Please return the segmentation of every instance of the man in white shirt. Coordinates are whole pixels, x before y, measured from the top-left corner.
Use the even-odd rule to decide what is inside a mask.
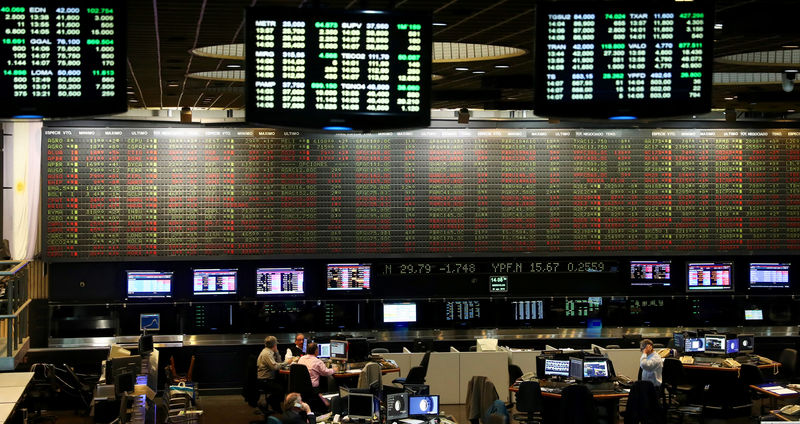
[[[662,379],[663,359],[654,349],[652,340],[648,339],[641,340],[640,348],[642,355],[640,359],[640,366],[642,370],[642,376],[641,380],[652,382],[657,389],[661,387]]]
[[[287,349],[285,356],[287,362],[292,358],[296,362],[303,354],[303,347],[305,338],[303,333],[297,333],[295,340],[295,344]]]

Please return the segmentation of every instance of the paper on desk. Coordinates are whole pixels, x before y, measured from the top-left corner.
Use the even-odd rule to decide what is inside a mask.
[[[765,386],[761,388],[764,390],[769,391],[777,394],[782,395],[796,394],[797,392],[793,390],[783,387],[779,385],[776,385],[772,386]]]

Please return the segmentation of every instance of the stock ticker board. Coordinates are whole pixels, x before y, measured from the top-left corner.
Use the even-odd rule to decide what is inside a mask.
[[[126,84],[126,18],[124,1],[114,2],[90,0],[49,1],[48,0],[8,2],[0,4],[0,34],[2,41],[0,48],[0,98],[6,99],[0,106],[0,118],[27,115],[51,117],[78,116],[124,112],[127,107],[125,94]]]
[[[248,121],[292,127],[315,128],[331,127],[366,128],[393,128],[426,127],[430,121],[431,18],[429,13],[367,12],[312,9],[251,8],[247,10],[246,55],[246,109]]]
[[[601,130],[428,130],[367,134],[325,134],[269,129],[116,129],[47,127],[43,130],[44,176],[43,220],[45,255],[48,260],[78,260],[225,256],[290,258],[349,257],[513,256],[527,251],[536,254],[661,254],[797,252],[800,247],[800,130],[605,129]]]
[[[666,116],[706,112],[710,109],[713,51],[713,8],[708,1],[663,3],[655,5],[612,2],[572,3],[539,3],[537,12],[535,112],[539,115],[600,117],[625,116]]]

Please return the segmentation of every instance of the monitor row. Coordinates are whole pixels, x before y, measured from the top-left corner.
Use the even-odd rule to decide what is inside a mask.
[[[304,295],[304,267],[257,268],[254,282],[257,296]],[[687,262],[687,291],[734,291],[733,262]],[[173,271],[151,271],[129,270],[127,274],[127,299],[172,297]],[[216,269],[194,269],[192,279],[193,294],[198,295],[233,295],[237,293],[238,269],[232,268]],[[326,274],[326,290],[331,291],[361,291],[370,289],[370,264],[328,264]],[[789,273],[791,264],[786,262],[755,262],[749,264],[749,289],[769,288],[791,288]],[[671,286],[671,260],[659,261],[630,261],[630,281],[633,286]],[[507,291],[508,276],[490,276],[493,291]],[[506,290],[496,290],[496,286],[505,284]]]
[[[679,353],[687,353],[691,354],[702,353],[709,355],[735,355],[741,353],[749,353],[754,351],[754,336],[749,334],[735,334],[731,333],[723,334],[714,333],[704,334],[697,332],[675,332],[673,337],[675,348]]]

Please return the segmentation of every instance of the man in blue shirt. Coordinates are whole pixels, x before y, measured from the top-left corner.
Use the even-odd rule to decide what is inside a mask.
[[[663,359],[659,354],[654,351],[653,342],[649,339],[645,339],[641,341],[640,348],[642,355],[640,359],[640,366],[642,370],[642,376],[641,380],[652,382],[657,389],[661,386],[662,380]]]

